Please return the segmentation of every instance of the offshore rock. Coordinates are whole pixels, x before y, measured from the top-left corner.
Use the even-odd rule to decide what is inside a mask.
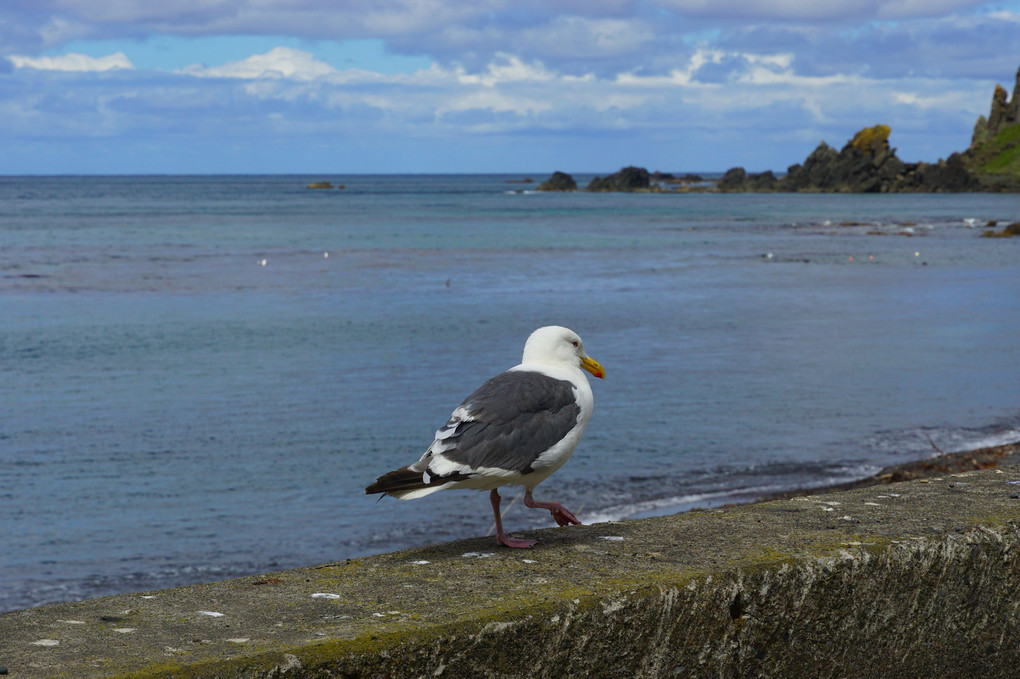
[[[963,156],[959,153],[952,153],[946,161],[940,160],[936,164],[919,163],[912,167],[912,175],[909,171],[901,180],[902,188],[898,190],[914,190],[924,192],[955,192],[976,191],[981,189],[981,184],[978,178],[971,173],[966,166]]]
[[[736,191],[747,191],[747,171],[742,167],[735,167],[728,170],[718,182],[716,187],[721,191],[727,192]]]
[[[728,170],[716,185],[719,190],[725,192],[767,192],[775,190],[778,181],[772,171],[767,171],[760,173],[747,173],[741,166]]]
[[[611,175],[604,178],[596,176],[584,190],[590,192],[610,192],[619,191],[626,192],[643,190],[647,191],[652,190],[650,175],[646,169],[632,166],[628,166]]]
[[[897,178],[905,170],[905,165],[895,154],[895,149],[889,146],[888,139],[891,130],[885,124],[859,130],[838,154],[823,141],[805,161],[804,166],[792,166],[780,186],[780,190],[801,191],[871,192],[889,191]]]
[[[542,191],[576,191],[578,187],[572,176],[564,172],[556,171],[551,177],[537,186],[535,190]]]

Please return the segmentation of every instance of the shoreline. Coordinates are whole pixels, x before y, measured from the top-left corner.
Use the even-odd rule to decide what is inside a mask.
[[[861,478],[819,485],[805,485],[777,490],[720,491],[712,501],[697,500],[688,502],[650,501],[645,503],[648,507],[639,511],[619,513],[601,509],[597,514],[602,518],[586,522],[593,525],[709,511],[753,505],[766,502],[812,496],[917,480],[934,479],[945,475],[1020,465],[1020,440],[1015,442],[948,453],[940,451],[935,456],[887,466],[875,473]]]
[[[945,475],[1020,465],[1020,441],[985,448],[949,453],[940,452],[934,457],[889,466],[872,475],[858,480],[814,487],[802,488],[765,494],[747,502],[740,502],[723,505],[729,507],[837,492],[917,480],[923,481]]]

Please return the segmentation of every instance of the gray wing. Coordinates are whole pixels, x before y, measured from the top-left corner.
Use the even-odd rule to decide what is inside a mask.
[[[537,458],[564,437],[576,424],[580,412],[571,383],[534,372],[510,371],[492,378],[467,397],[446,425],[437,432],[437,440],[443,443],[442,456],[473,468],[496,467],[524,474],[530,473]]]

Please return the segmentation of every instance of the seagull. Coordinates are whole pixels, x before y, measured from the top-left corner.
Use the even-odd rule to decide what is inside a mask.
[[[379,493],[406,500],[422,497],[441,490],[462,488],[488,491],[495,518],[497,543],[512,548],[531,548],[539,541],[509,537],[503,529],[498,488],[505,485],[525,486],[524,504],[529,508],[547,509],[559,526],[580,525],[580,521],[560,503],[535,501],[532,494],[535,487],[563,465],[575,449],[592,415],[594,399],[585,371],[601,379],[605,374],[601,365],[586,354],[581,338],[573,331],[557,325],[536,329],[527,339],[520,364],[486,381],[457,407],[418,462],[384,474],[366,488],[366,495]]]

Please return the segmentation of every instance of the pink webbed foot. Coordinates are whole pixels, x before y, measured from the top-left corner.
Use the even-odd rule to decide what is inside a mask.
[[[576,525],[582,524],[574,515],[561,504],[557,502],[540,502],[533,499],[531,491],[529,490],[525,493],[524,504],[530,508],[539,508],[549,510],[553,518],[559,526]]]
[[[552,516],[559,526],[578,525],[581,523],[571,512],[561,505],[558,505],[558,507],[550,510]]]

